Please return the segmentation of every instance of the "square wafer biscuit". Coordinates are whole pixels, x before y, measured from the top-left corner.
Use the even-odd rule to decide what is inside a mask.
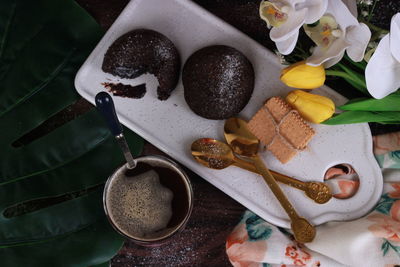
[[[264,105],[251,119],[248,124],[250,130],[266,147],[266,149],[271,151],[282,163],[286,163],[296,155],[299,150],[303,150],[316,132],[305,122],[298,112],[294,110],[280,97],[271,97]]]

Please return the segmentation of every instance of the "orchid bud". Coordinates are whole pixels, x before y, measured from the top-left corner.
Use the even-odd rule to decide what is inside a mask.
[[[320,87],[324,84],[325,80],[325,70],[322,65],[318,66],[311,66],[306,64],[305,61],[301,61],[294,64],[282,70],[280,80],[288,86],[291,87],[305,89],[312,89]]]
[[[287,95],[286,100],[292,107],[296,109],[303,118],[311,122],[316,123],[320,123],[328,119],[333,115],[335,110],[335,106],[334,102],[330,99],[326,97],[305,92],[301,90],[294,90]]]

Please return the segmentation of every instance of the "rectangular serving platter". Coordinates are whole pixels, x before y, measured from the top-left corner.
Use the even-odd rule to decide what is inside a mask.
[[[102,71],[101,67],[104,55],[108,48],[118,37],[131,30],[143,28],[155,30],[165,35],[175,44],[181,55],[182,63],[194,52],[206,46],[221,44],[231,46],[242,52],[252,62],[255,72],[255,88],[249,103],[238,116],[247,120],[259,109],[267,98],[274,96],[284,96],[293,89],[285,86],[279,79],[282,67],[277,56],[241,32],[221,20],[189,0],[135,0],[130,2],[90,55],[77,74],[75,84],[77,91],[90,102],[94,104],[94,96],[105,89],[102,82],[119,81],[134,85],[147,82],[147,94],[141,99],[133,99],[118,97],[113,97],[119,119],[126,126],[169,155],[201,176],[209,182],[268,221],[282,227],[291,227],[288,217],[260,177],[235,167],[230,167],[220,171],[208,169],[197,163],[190,154],[191,143],[198,138],[207,137],[223,140],[223,127],[224,121],[208,120],[198,116],[191,111],[183,97],[182,79],[167,101],[158,101],[156,94],[157,80],[151,75],[145,75],[133,80],[119,79]],[[360,175],[361,184],[358,193],[350,199],[346,200],[333,199],[324,205],[315,204],[301,192],[283,185],[283,189],[300,214],[316,225],[332,220],[347,220],[359,217],[369,211],[379,198],[382,188],[382,179],[380,170],[373,157],[371,135],[367,124],[333,126],[313,125],[316,134],[305,151],[301,152],[287,164],[282,165],[268,152],[261,155],[271,169],[302,180],[322,181],[326,169],[338,163],[350,163]],[[345,103],[346,99],[328,87],[324,86],[312,92],[330,97],[338,105]]]

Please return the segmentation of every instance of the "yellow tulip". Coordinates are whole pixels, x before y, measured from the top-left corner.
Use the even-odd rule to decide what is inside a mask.
[[[299,90],[294,90],[287,95],[286,100],[289,104],[297,110],[303,118],[311,122],[316,123],[320,123],[328,119],[333,115],[335,110],[335,106],[334,102],[330,99],[326,97],[318,95],[313,94]]]
[[[294,64],[282,70],[280,80],[288,86],[291,87],[305,89],[312,89],[320,87],[324,84],[326,76],[324,67],[322,65],[318,66],[311,66],[306,64],[305,61],[301,61]]]

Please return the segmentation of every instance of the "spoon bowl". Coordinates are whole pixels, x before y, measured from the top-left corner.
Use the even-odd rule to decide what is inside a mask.
[[[224,128],[224,134],[227,142],[231,147],[236,154],[244,156],[249,157],[257,155],[259,147],[259,142],[258,138],[253,135],[247,128],[247,123],[240,119],[236,118],[231,118],[226,121]]]
[[[200,163],[205,166],[209,168],[216,169],[223,169],[235,163],[234,159],[234,155],[231,148],[226,144],[214,139],[208,138],[203,138],[197,140],[192,143],[191,148],[191,152],[194,158]]]

